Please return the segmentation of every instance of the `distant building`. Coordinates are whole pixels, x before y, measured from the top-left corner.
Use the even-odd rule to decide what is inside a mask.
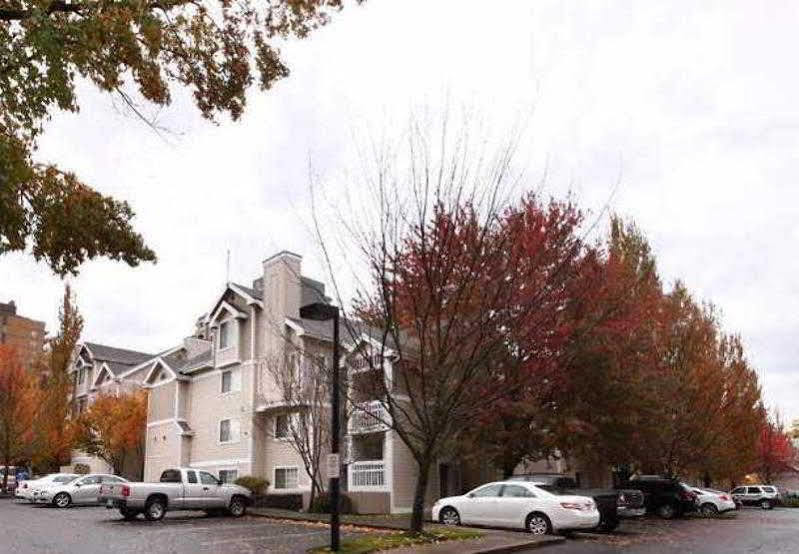
[[[16,349],[23,364],[28,367],[42,354],[45,336],[45,323],[24,317],[17,314],[17,306],[13,300],[7,303],[0,303],[0,344],[12,346]]]

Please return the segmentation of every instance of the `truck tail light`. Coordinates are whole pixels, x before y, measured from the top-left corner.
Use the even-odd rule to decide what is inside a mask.
[[[126,485],[123,485],[121,488],[121,492],[122,496],[127,497],[131,496],[130,495],[130,487]]]
[[[726,494],[722,494],[724,495],[720,495],[721,500],[725,501],[729,501],[730,499],[730,497]]]

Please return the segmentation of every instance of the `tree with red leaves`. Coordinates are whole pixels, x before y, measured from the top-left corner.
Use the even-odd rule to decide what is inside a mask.
[[[758,460],[756,470],[765,483],[770,484],[776,475],[791,468],[791,464],[797,456],[789,434],[785,431],[779,414],[772,417],[763,408],[761,426],[758,443]]]

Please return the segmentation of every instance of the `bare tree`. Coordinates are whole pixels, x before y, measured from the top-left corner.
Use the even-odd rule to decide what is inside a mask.
[[[287,341],[284,352],[265,361],[267,374],[271,377],[279,395],[278,402],[285,407],[284,417],[269,431],[274,437],[286,440],[301,459],[305,469],[311,480],[310,506],[315,497],[325,491],[322,463],[330,442],[329,396],[330,392],[330,366],[325,355],[309,353]]]

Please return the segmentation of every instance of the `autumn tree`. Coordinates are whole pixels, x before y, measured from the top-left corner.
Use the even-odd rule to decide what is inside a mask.
[[[76,272],[80,263],[101,255],[133,265],[155,259],[155,255],[132,226],[133,211],[127,203],[98,193],[72,173],[59,169],[55,164],[38,162],[33,155],[44,125],[55,110],[77,112],[80,106],[76,91],[77,82],[89,82],[102,91],[118,95],[138,114],[139,99],[155,106],[169,105],[177,89],[189,89],[201,114],[211,121],[225,114],[235,121],[244,113],[247,89],[256,81],[261,90],[267,90],[290,72],[280,55],[279,43],[291,37],[302,38],[329,21],[332,14],[342,8],[343,0],[283,0],[230,2],[209,0],[130,1],[92,0],[7,0],[0,3],[0,253],[24,250],[30,245],[35,259],[44,261],[59,275]]]
[[[466,131],[455,136],[447,130],[457,126],[443,122],[441,126],[410,125],[405,148],[386,156],[378,155],[359,198],[372,203],[368,207],[351,211],[360,215],[341,222],[348,235],[337,244],[319,237],[326,251],[341,243],[349,266],[364,269],[354,274],[354,317],[344,317],[347,337],[369,336],[368,344],[350,354],[350,361],[363,365],[374,378],[360,378],[349,383],[354,418],[373,418],[390,429],[409,451],[415,463],[416,474],[410,531],[421,532],[425,497],[436,462],[454,453],[459,438],[513,391],[529,387],[551,369],[548,358],[560,339],[554,333],[572,265],[583,256],[583,243],[572,233],[581,220],[580,212],[568,202],[543,203],[533,194],[524,195],[517,201],[510,200],[521,173],[514,169],[515,140],[506,138],[495,152],[485,152],[483,135],[477,141]],[[333,277],[335,289],[340,290],[341,278]],[[350,323],[356,318],[364,327]],[[339,300],[346,313],[348,304]]]
[[[16,351],[11,347],[0,344],[0,456],[5,469],[3,473],[2,490],[6,490],[8,469],[10,465],[29,455],[38,396],[35,375],[21,364]]]
[[[309,505],[313,505],[314,498],[325,491],[325,476],[323,472],[323,457],[330,443],[330,426],[329,409],[330,387],[330,364],[323,354],[311,354],[291,344],[287,344],[285,354],[266,361],[265,373],[269,375],[278,394],[280,402],[285,408],[284,418],[280,420],[284,425],[281,429],[273,428],[268,431],[273,436],[278,435],[288,443],[301,459],[305,470],[311,481],[311,489]]]
[[[73,440],[73,427],[68,420],[72,398],[72,382],[70,370],[74,355],[83,327],[83,318],[78,309],[72,288],[66,284],[59,312],[59,332],[47,342],[46,363],[41,369],[40,384],[41,403],[36,420],[32,460],[35,466],[45,470],[56,470],[69,461]]]
[[[761,412],[761,426],[758,443],[756,470],[765,483],[770,484],[776,475],[789,469],[794,460],[796,454],[790,436],[786,433],[779,414],[772,416],[762,407]]]
[[[653,327],[662,292],[654,256],[644,235],[634,224],[612,216],[608,236],[592,258],[582,266],[580,295],[571,299],[567,316],[573,321],[574,331],[560,358],[563,383],[556,399],[559,416],[553,426],[559,450],[588,468],[614,466],[623,470],[634,465],[647,448],[641,435],[644,422],[653,415],[652,410],[657,405],[656,390],[648,373],[654,362]]]
[[[127,464],[143,459],[145,444],[145,433],[147,413],[147,397],[144,391],[130,392],[117,395],[101,394],[76,421],[76,447],[103,460],[111,466],[116,474],[123,474],[126,470]],[[141,478],[141,474],[132,476]],[[142,471],[138,467],[137,474]]]

